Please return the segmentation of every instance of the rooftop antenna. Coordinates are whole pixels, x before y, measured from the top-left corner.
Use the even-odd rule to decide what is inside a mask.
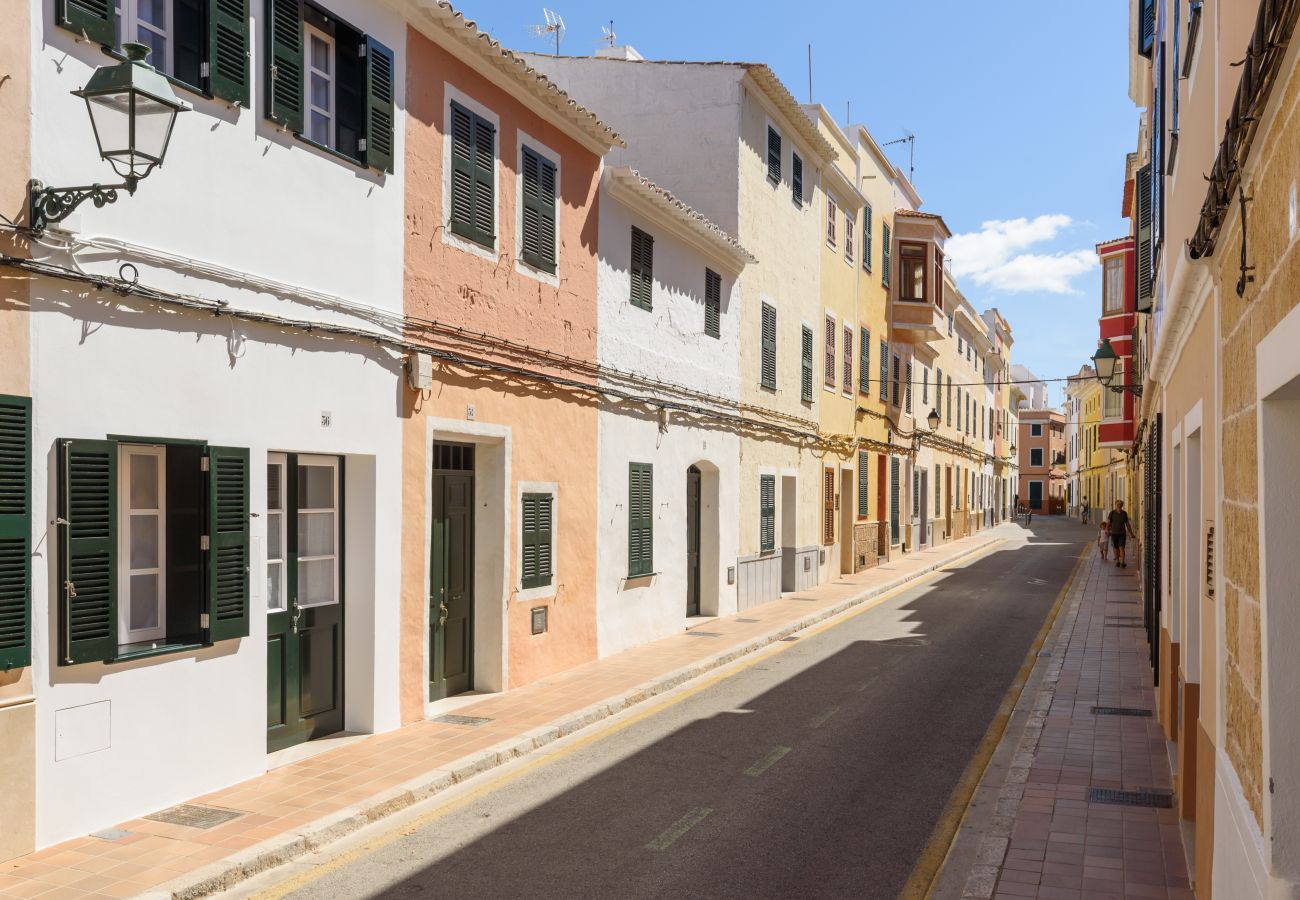
[[[597,43],[603,43],[609,48],[617,47],[617,37],[614,28],[614,23],[611,18],[608,25],[601,27],[602,32],[602,36],[598,39]]]
[[[909,147],[909,182],[914,182],[914,158],[915,134],[905,130],[905,136],[901,138],[887,142],[882,146],[889,146],[904,143],[908,143]]]
[[[808,68],[808,78],[809,100],[809,104],[813,104],[813,91],[812,78],[813,74],[812,57],[811,43],[807,44]]]
[[[534,36],[548,40],[554,35],[555,51],[555,57],[560,55],[561,42],[566,30],[562,15],[548,8],[543,8],[545,24],[533,25],[530,30]]]

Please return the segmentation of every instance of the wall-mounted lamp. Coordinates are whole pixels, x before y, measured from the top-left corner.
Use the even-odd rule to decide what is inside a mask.
[[[147,63],[148,47],[137,43],[125,43],[122,48],[128,57],[125,61],[96,69],[85,88],[71,93],[85,100],[100,154],[124,180],[122,184],[105,186],[99,184],[66,188],[48,188],[35,179],[29,183],[29,221],[32,232],[41,233],[49,223],[61,221],[88,199],[98,208],[117,201],[119,188],[133,194],[138,183],[163,162],[177,114],[192,108],[176,96],[168,79]]]
[[[927,423],[931,431],[932,432],[936,432],[940,424],[941,419],[936,409],[932,408],[927,417]]]
[[[1102,385],[1117,393],[1128,391],[1138,396],[1142,396],[1142,386],[1138,384],[1126,384],[1116,385],[1112,384],[1117,373],[1119,358],[1115,352],[1108,338],[1104,337],[1092,359],[1096,373],[1096,378]]]

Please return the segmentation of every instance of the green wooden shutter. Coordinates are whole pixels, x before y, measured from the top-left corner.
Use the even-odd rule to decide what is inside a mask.
[[[866,395],[870,394],[870,332],[868,328],[861,326],[860,331],[859,389],[860,393]]]
[[[1153,303],[1152,264],[1152,226],[1153,222],[1151,165],[1149,164],[1139,169],[1135,177],[1135,195],[1137,231],[1136,240],[1136,254],[1134,258],[1136,310],[1140,312],[1150,312]]]
[[[707,337],[720,338],[721,279],[718,273],[706,268],[705,279],[705,323],[704,332]]]
[[[250,99],[249,56],[249,13],[246,0],[209,0],[207,8],[208,17],[207,38],[208,91],[215,96],[248,107]]]
[[[301,133],[304,128],[304,85],[303,0],[267,0],[267,50],[266,55],[267,117],[293,133]]]
[[[366,58],[366,79],[365,162],[372,168],[390,173],[394,172],[394,91],[395,71],[393,51],[369,36],[365,38]]]
[[[887,402],[889,394],[889,370],[888,366],[889,346],[888,341],[882,340],[879,343],[879,352],[880,356],[879,369],[879,399]]]
[[[646,310],[651,310],[653,303],[653,254],[654,240],[650,235],[633,226],[631,230],[631,254],[630,263],[631,301],[634,305]]]
[[[117,45],[117,17],[114,0],[55,0],[56,24],[101,45],[112,47]]]
[[[802,207],[804,200],[803,167],[803,162],[801,158],[798,154],[792,154],[792,199],[797,206]],[[779,167],[778,169],[778,181],[779,179]]]
[[[760,475],[760,552],[773,552],[775,548],[775,475]]]
[[[474,183],[474,227],[481,242],[488,246],[495,246],[495,210],[494,206],[495,184],[495,126],[483,117],[474,116],[474,144],[473,161]]]
[[[250,458],[248,448],[209,447],[208,520],[209,555],[208,562],[208,633],[210,643],[249,635],[249,558],[250,554],[249,487]]]
[[[774,184],[779,184],[781,177],[782,141],[780,134],[773,128],[769,126],[768,130],[767,153],[767,177]]]
[[[912,402],[913,396],[912,384],[913,370],[912,362],[910,360],[906,363],[905,370],[905,380],[903,388],[905,403],[905,412],[909,414],[913,413],[913,406]]]
[[[809,403],[813,401],[813,332],[808,326],[802,326],[801,331],[801,401]]]
[[[890,518],[891,544],[899,544],[900,536],[900,471],[898,458],[894,457],[890,459]]]
[[[31,587],[31,398],[0,395],[0,671],[30,665]]]
[[[453,101],[450,108],[451,128],[451,230],[462,237],[475,239],[473,210],[474,198],[473,146],[474,138],[474,115]]]
[[[862,256],[862,266],[865,271],[872,271],[872,257],[873,249],[872,244],[873,234],[872,207],[868,204],[864,209],[863,215]]]
[[[761,385],[772,390],[776,390],[776,309],[768,304],[763,302],[761,316],[761,351],[760,355]]]
[[[629,463],[629,490],[628,511],[629,533],[628,577],[638,577],[653,574],[653,465],[641,463]]]
[[[552,580],[552,569],[553,499],[550,493],[525,493],[522,499],[522,559],[521,586],[526,589],[549,585]]]
[[[943,378],[942,369],[936,369],[935,411],[942,420],[943,404],[942,388]]]
[[[857,507],[856,514],[858,518],[868,518],[870,505],[869,480],[869,454],[865,451],[858,451],[858,476]]]
[[[555,220],[556,198],[556,169],[552,164],[528,148],[524,148],[522,158],[523,208],[522,212],[523,228],[521,238],[521,256],[527,264],[554,274],[556,266],[556,229]]]
[[[109,660],[117,654],[117,485],[118,458],[116,441],[63,440],[59,441],[58,529],[60,597],[60,665]]]
[[[890,276],[892,252],[892,238],[890,224],[882,222],[882,284],[887,287],[890,285]]]

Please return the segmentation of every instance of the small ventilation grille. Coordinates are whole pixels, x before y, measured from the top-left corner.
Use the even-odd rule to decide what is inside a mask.
[[[1109,789],[1091,788],[1088,795],[1088,802],[1106,804],[1158,808],[1171,808],[1173,804],[1173,797],[1172,792],[1151,790],[1143,791],[1129,791]]]
[[[191,804],[182,804],[145,817],[146,819],[163,823],[202,829],[209,829],[244,815],[241,811]]]
[[[1152,711],[1148,709],[1098,706],[1093,706],[1090,711],[1093,715],[1106,716],[1152,717]]]
[[[1215,595],[1215,527],[1212,521],[1207,528],[1206,539],[1205,584],[1206,596],[1213,601]]]
[[[432,720],[437,723],[455,725],[477,727],[493,721],[492,718],[450,714],[437,717]]]

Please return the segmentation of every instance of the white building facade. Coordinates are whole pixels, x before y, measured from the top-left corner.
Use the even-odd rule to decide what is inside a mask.
[[[31,645],[35,750],[30,843],[40,848],[267,771],[277,750],[332,731],[376,732],[398,726],[397,599],[400,564],[400,427],[395,407],[403,357],[386,340],[401,338],[403,225],[402,120],[406,21],[389,6],[352,0],[239,4],[198,4],[156,27],[136,0],[100,9],[61,1],[35,3],[31,14],[32,176],[56,187],[108,180],[81,100],[71,96],[127,40],[144,40],[190,110],[179,114],[164,165],[103,209],[88,204],[29,243],[40,269],[25,269],[30,306],[33,539]],[[186,45],[189,25],[211,30],[212,45]]]
[[[692,617],[727,615],[738,608],[734,565],[738,544],[740,437],[726,419],[736,417],[739,399],[740,275],[753,258],[731,236],[630,167],[610,167],[602,174],[598,286],[598,355],[607,394],[599,415],[598,517],[602,537],[597,543],[597,620],[599,653],[602,657],[683,630]],[[659,408],[617,398],[623,375],[659,383]]]

